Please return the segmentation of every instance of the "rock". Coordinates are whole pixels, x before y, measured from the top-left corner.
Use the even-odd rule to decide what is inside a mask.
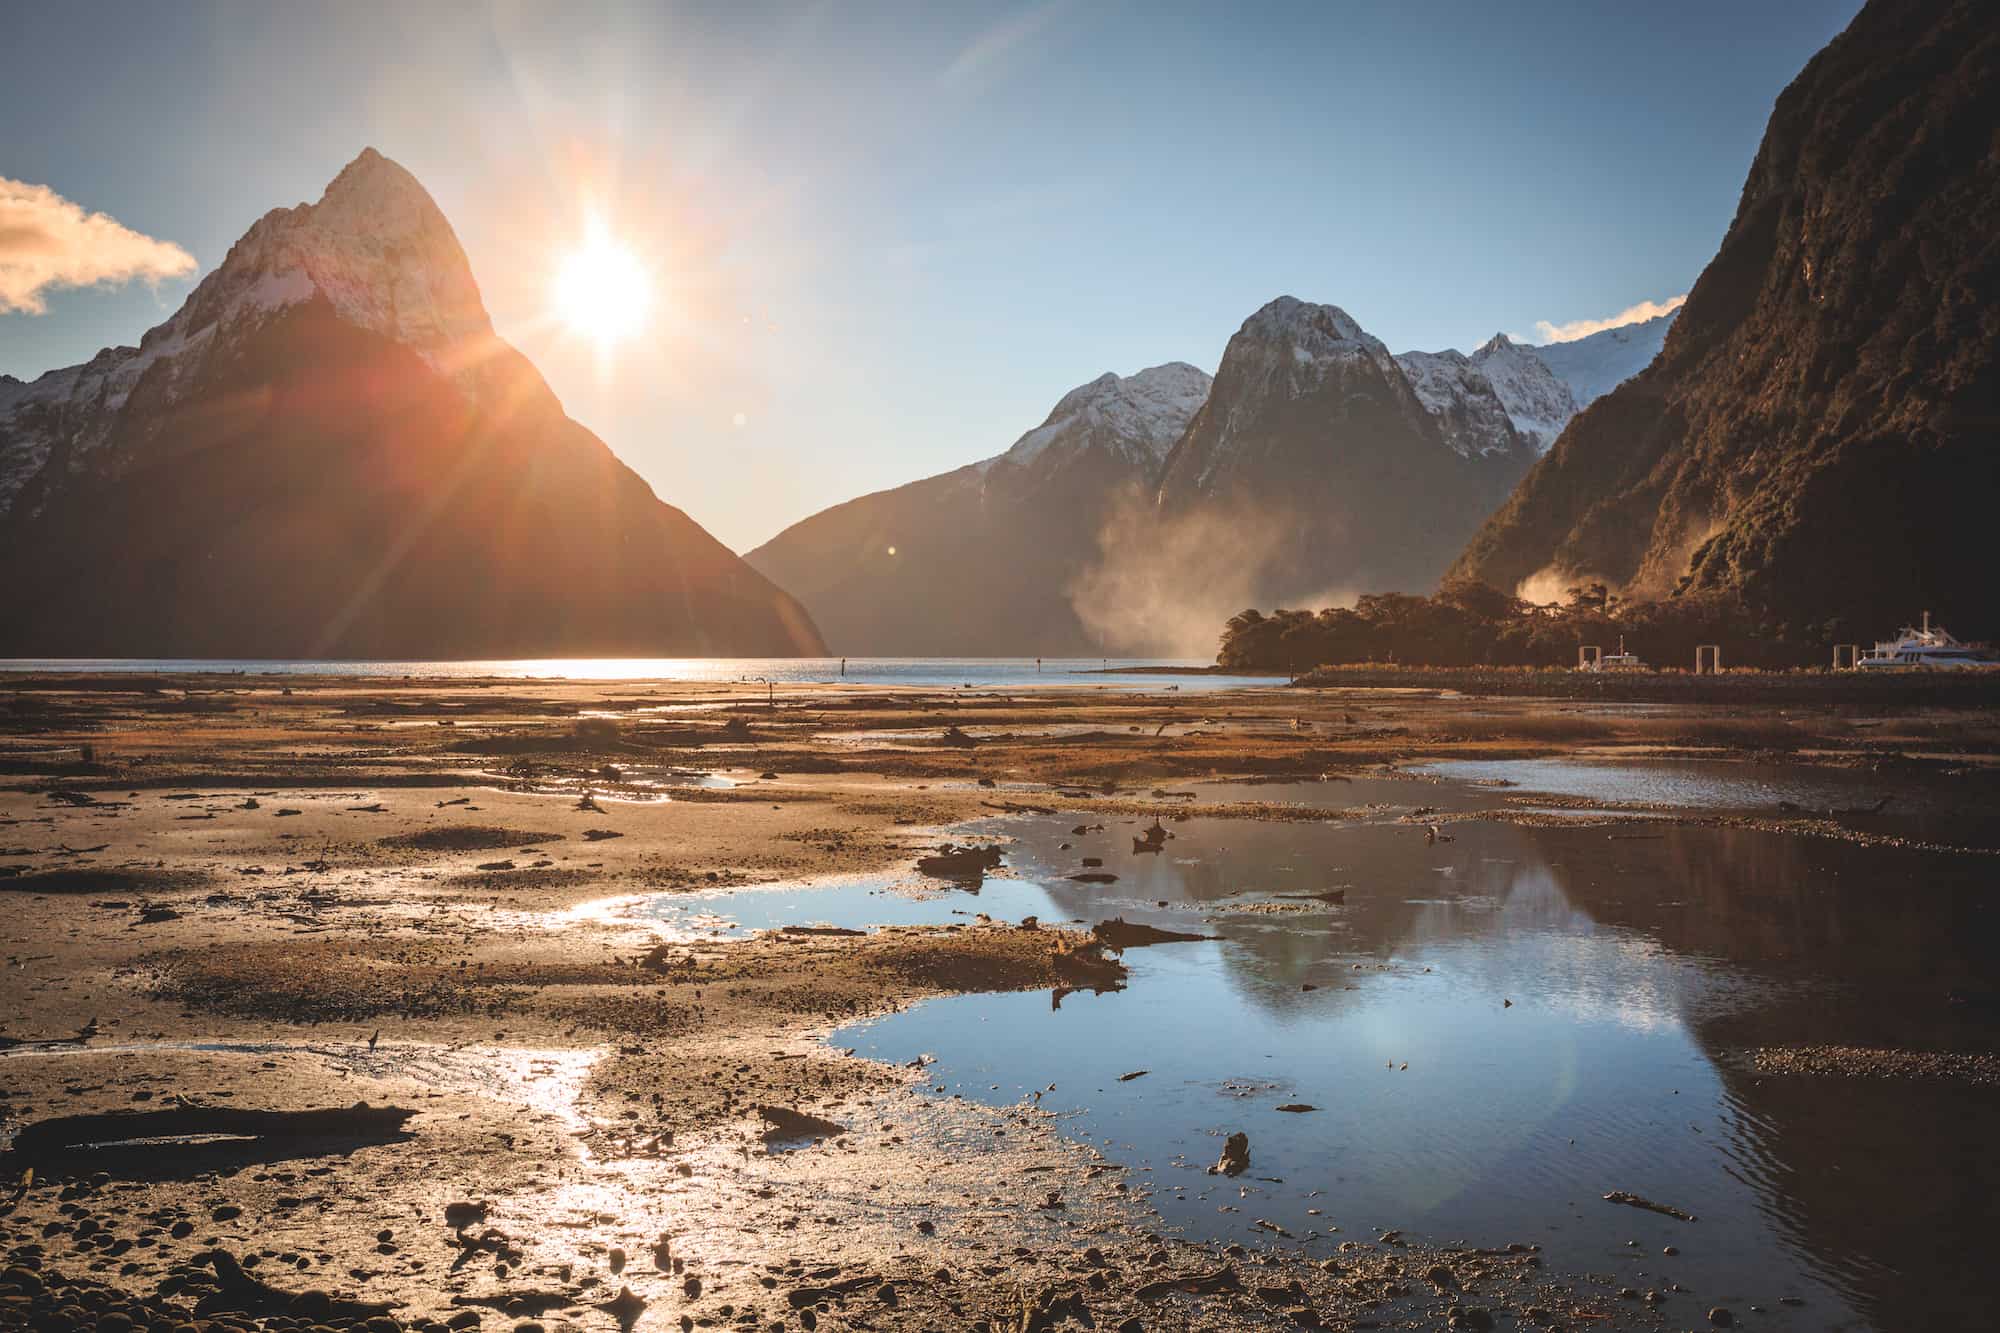
[[[1092,938],[1105,948],[1120,950],[1162,943],[1198,941],[1210,938],[1202,935],[1165,930],[1142,923],[1127,922],[1121,917],[1114,917],[1094,924],[1091,931]]]
[[[455,1201],[446,1206],[444,1217],[447,1224],[456,1230],[462,1231],[471,1226],[485,1221],[488,1217],[490,1205],[483,1201]]]
[[[985,872],[1000,866],[1002,855],[998,847],[963,847],[946,843],[934,853],[917,859],[917,868],[921,873],[938,878],[977,883],[983,878]]]
[[[1734,1325],[1735,1321],[1733,1314],[1725,1307],[1718,1306],[1710,1309],[1707,1313],[1707,1318],[1710,1324],[1719,1327],[1730,1327]]]
[[[618,1295],[610,1301],[602,1303],[599,1308],[612,1315],[622,1330],[630,1330],[647,1307],[647,1302],[630,1290],[629,1286],[621,1286]],[[690,1278],[689,1282],[695,1285],[693,1295],[699,1295],[698,1279]]]
[[[1209,1174],[1239,1175],[1248,1168],[1250,1161],[1248,1135],[1241,1131],[1229,1134],[1216,1164],[1210,1170]]]
[[[607,1259],[610,1270],[615,1276],[622,1273],[627,1259],[626,1252],[621,1248],[614,1247],[608,1252]]]
[[[786,1107],[773,1105],[761,1105],[756,1108],[757,1114],[769,1125],[761,1137],[766,1144],[791,1140],[815,1139],[837,1137],[848,1132],[844,1125]]]

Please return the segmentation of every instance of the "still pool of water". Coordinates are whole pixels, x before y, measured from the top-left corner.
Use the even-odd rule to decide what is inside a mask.
[[[1273,1222],[1314,1253],[1389,1229],[1440,1242],[1541,1244],[1550,1269],[1644,1290],[1679,1282],[1666,1313],[1692,1323],[1712,1304],[1767,1307],[1761,1324],[1794,1329],[1952,1327],[1980,1301],[2000,1167],[1989,1148],[2000,1092],[1957,1084],[1759,1076],[1746,1053],[1754,1047],[1824,1043],[1990,1051],[2000,1044],[1992,858],[1871,848],[1746,830],[1637,824],[1608,829],[1460,822],[1436,845],[1411,826],[1187,819],[1161,854],[1133,854],[1126,823],[1079,838],[1071,816],[1007,821],[1009,878],[910,900],[872,885],[715,895],[702,908],[744,929],[757,924],[963,922],[971,912],[1091,921],[1118,914],[1216,938],[1130,951],[1128,988],[1116,993],[973,995],[941,999],[834,1034],[833,1041],[890,1062],[930,1053],[940,1091],[1000,1105],[1032,1098],[1129,1171],[1171,1225],[1197,1236],[1257,1243]],[[1248,1133],[1253,1166],[1236,1180],[1207,1174],[1227,1132]],[[1607,1191],[1626,1190],[1696,1214],[1691,1223],[1602,1201]],[[1089,855],[1118,882],[1098,887],[1067,881]],[[1304,896],[1340,888],[1338,905]]]

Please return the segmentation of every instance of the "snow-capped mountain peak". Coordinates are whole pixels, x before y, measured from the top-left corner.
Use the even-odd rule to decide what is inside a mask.
[[[193,338],[205,330],[323,296],[344,320],[408,345],[439,369],[452,371],[477,358],[461,355],[468,343],[487,339],[492,329],[463,250],[444,215],[418,181],[399,165],[369,147],[341,170],[316,203],[268,212],[233,246],[222,264],[205,278],[174,319],[148,334],[141,351],[157,339]]]
[[[1485,375],[1505,409],[1516,431],[1529,441],[1538,454],[1546,451],[1579,408],[1568,385],[1562,381],[1534,350],[1516,345],[1504,333],[1496,335],[1473,354],[1469,362]]]
[[[84,365],[50,371],[28,383],[10,378],[0,385],[0,517],[38,474],[74,474],[89,466],[141,384],[152,415],[177,401],[207,367],[288,308],[322,298],[343,321],[402,343],[476,400],[492,376],[519,377],[527,363],[495,338],[467,258],[449,223],[420,183],[404,168],[369,147],[337,174],[317,203],[271,210],[252,225],[170,318],[146,332],[137,347],[105,348]]]
[[[1289,343],[1298,362],[1311,363],[1340,358],[1348,358],[1386,349],[1338,306],[1304,302],[1290,296],[1280,296],[1250,316],[1241,327],[1237,337],[1267,343]]]
[[[1159,464],[1208,395],[1211,379],[1205,372],[1184,362],[1170,362],[1123,377],[1108,372],[1064,395],[1042,425],[1024,434],[1001,458],[1020,466],[1028,466],[1053,448],[1066,452],[1072,446],[1093,446],[1110,449],[1122,457],[1150,468]]]

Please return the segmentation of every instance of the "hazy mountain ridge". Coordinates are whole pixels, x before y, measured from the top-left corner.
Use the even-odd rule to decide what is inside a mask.
[[[2000,122],[2000,9],[1945,0],[1873,0],[1780,96],[1719,253],[1695,285],[1650,369],[1589,406],[1460,557],[1459,570],[1508,588],[1540,574],[1557,583],[1586,574],[1649,596],[1685,589],[1741,596],[1778,626],[1811,635],[1881,633],[1928,605],[1959,629],[1990,633],[2000,622],[1986,536],[2000,482],[2000,266],[1990,219],[2000,214],[2000,160],[1992,152],[1992,127]]]
[[[793,525],[745,557],[753,566],[807,602],[836,651],[918,655],[1088,655],[1100,651],[1099,638],[1079,620],[1068,593],[1070,582],[1096,557],[1098,532],[1115,506],[1145,501],[1162,458],[1206,396],[1210,377],[1195,367],[1177,361],[1124,376],[1105,374],[1065,394],[1045,420],[1001,454],[936,476],[836,505]]]
[[[1228,344],[1216,379],[1181,361],[1081,384],[1002,455],[834,506],[794,525],[745,557],[807,604],[838,650],[919,654],[1089,654],[1111,649],[1205,654],[1219,619],[1250,603],[1394,588],[1427,590],[1473,530],[1577,410],[1571,388],[1531,349],[1498,335],[1472,353],[1392,353],[1343,309],[1281,297],[1251,315]],[[1572,361],[1594,364],[1589,348]]]
[[[369,149],[342,170],[316,204],[273,210],[254,224],[174,314],[132,347],[108,349],[84,365],[0,384],[0,562],[17,573],[33,562],[37,578],[10,577],[0,642],[21,655],[379,656],[386,657],[818,652],[822,646],[807,614],[678,511],[664,504],[594,436],[569,419],[532,365],[493,333],[464,253],[443,214],[408,172]]]

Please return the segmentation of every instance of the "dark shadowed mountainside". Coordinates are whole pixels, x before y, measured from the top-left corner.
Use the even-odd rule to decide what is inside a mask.
[[[1534,457],[1534,440],[1519,432],[1484,377],[1476,382],[1488,404],[1434,412],[1397,358],[1338,307],[1307,304],[1285,296],[1259,310],[1231,337],[1208,400],[1168,459],[1158,489],[1163,522],[1198,513],[1227,514],[1262,566],[1252,591],[1257,604],[1324,604],[1360,590],[1430,590],[1464,539],[1506,494]]]
[[[0,655],[419,658],[820,654],[824,646],[804,609],[653,491],[564,410],[530,363],[493,333],[463,253],[441,212],[409,173],[369,149],[344,170],[317,204],[273,211],[255,225],[175,315],[140,343],[28,382],[0,378]]]
[[[1590,575],[1645,597],[1690,590],[1741,596],[1776,628],[1794,635],[1867,639],[1932,607],[1962,634],[2000,631],[2000,582],[1993,577],[1992,524],[2000,499],[2000,5],[1946,0],[1874,0],[1781,94],[1720,251],[1694,287],[1651,368],[1587,408],[1464,551],[1455,570],[1509,590],[1530,582],[1539,593]]]

